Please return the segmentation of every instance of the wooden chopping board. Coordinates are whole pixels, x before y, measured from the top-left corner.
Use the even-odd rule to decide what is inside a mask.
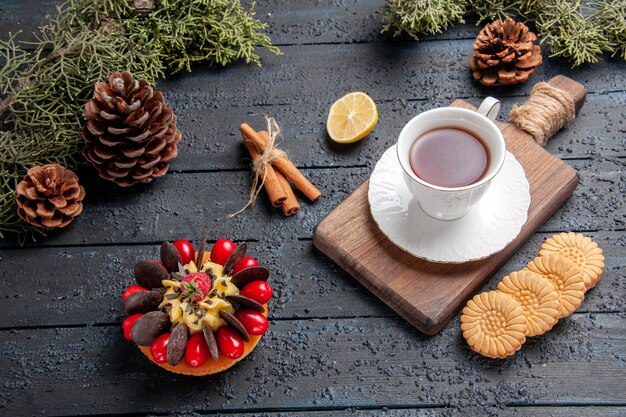
[[[396,246],[381,232],[371,216],[368,200],[368,180],[362,184],[319,223],[314,232],[314,245],[328,256],[359,282],[422,332],[432,335],[440,331],[451,319],[461,306],[534,232],[573,192],[578,183],[578,175],[574,169],[549,153],[534,141],[531,135],[511,124],[496,122],[504,136],[508,150],[513,153],[524,169],[530,186],[531,202],[528,213],[528,219],[518,236],[501,251],[485,259],[461,264],[444,264],[431,262],[414,257]],[[587,92],[584,86],[564,76],[556,76],[548,82],[552,85],[569,92],[574,98],[577,112],[582,106]],[[476,109],[461,100],[456,100],[451,106]]]

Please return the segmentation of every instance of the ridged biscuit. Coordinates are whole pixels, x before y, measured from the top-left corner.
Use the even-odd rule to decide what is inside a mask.
[[[559,254],[570,259],[580,268],[585,283],[586,291],[594,287],[599,280],[604,270],[604,258],[602,250],[597,244],[588,237],[581,234],[572,232],[566,233],[562,233],[556,234],[549,238],[542,244],[539,255]]]
[[[527,322],[528,331],[527,336],[535,336],[540,335],[551,329],[556,323],[560,314],[560,309],[559,294],[555,285],[551,282],[540,275],[527,270],[523,271],[513,272],[509,275],[504,277],[502,281],[498,284],[497,290],[511,296],[522,306]]]
[[[519,350],[526,339],[527,326],[523,308],[517,301],[510,296],[497,291],[491,291],[478,294],[468,302],[462,313],[461,320],[461,328],[463,335],[471,349],[480,354],[492,358],[504,358]]]
[[[578,308],[584,299],[585,287],[583,277],[577,265],[568,258],[553,254],[549,255],[540,256],[531,261],[527,266],[527,269],[540,275],[549,280],[556,286],[559,297],[560,306],[559,307],[560,312],[559,319],[568,316]]]

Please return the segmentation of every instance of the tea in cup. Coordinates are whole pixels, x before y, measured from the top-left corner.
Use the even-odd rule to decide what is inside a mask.
[[[430,110],[420,114],[407,123],[401,132],[397,144],[397,155],[404,174],[404,179],[423,211],[432,217],[442,220],[454,220],[464,215],[480,200],[503,165],[506,153],[505,143],[502,134],[493,121],[499,111],[500,105],[498,100],[488,96],[483,102],[477,111],[454,107],[447,107]]]

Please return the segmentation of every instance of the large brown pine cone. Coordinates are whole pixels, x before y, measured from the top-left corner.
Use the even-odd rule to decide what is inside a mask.
[[[535,34],[529,31],[528,27],[520,22],[516,22],[508,17],[503,23],[500,19],[486,25],[480,32],[473,46],[474,54],[470,59],[470,65],[474,79],[485,85],[495,86],[513,84],[524,82],[535,72],[535,68],[542,63],[541,46],[532,44],[537,38]]]
[[[146,80],[135,80],[128,71],[111,73],[108,83],[96,82],[92,99],[85,104],[85,111],[87,122],[83,130],[85,142],[83,154],[99,172],[100,177],[116,182],[119,186],[129,186],[139,183],[149,183],[153,178],[162,176],[167,172],[170,160],[176,156],[177,152],[176,146],[180,140],[181,135],[176,126],[176,117],[171,109],[167,106],[161,93],[153,90]]]
[[[49,164],[30,168],[22,181],[16,187],[18,215],[27,222],[37,227],[48,228],[64,227],[83,211],[82,201],[85,195],[85,189],[78,184],[78,177],[70,170],[58,164]]]

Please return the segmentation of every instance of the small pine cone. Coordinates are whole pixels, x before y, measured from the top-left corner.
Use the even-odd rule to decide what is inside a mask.
[[[98,170],[100,177],[113,181],[121,186],[129,186],[139,183],[146,183],[157,177],[163,176],[168,171],[169,163],[177,154],[177,146],[182,136],[176,126],[176,117],[164,100],[162,93],[153,90],[146,80],[135,80],[130,72],[125,71],[111,73],[108,83],[96,82],[93,97],[85,104],[86,123],[83,130],[85,142],[83,153],[87,160]]]
[[[137,14],[148,14],[154,11],[155,7],[154,0],[134,0],[132,4],[132,6]]]
[[[17,212],[21,218],[32,225],[43,228],[57,228],[66,226],[83,211],[82,201],[85,195],[85,190],[78,182],[78,178],[75,173],[58,164],[49,164],[30,168],[23,179],[16,187]]]
[[[513,84],[525,82],[528,78],[542,62],[541,47],[532,43],[537,39],[535,34],[529,31],[528,27],[520,22],[516,22],[508,17],[503,23],[500,19],[486,25],[480,32],[473,46],[474,54],[470,59],[470,66],[474,79],[485,85],[494,86]]]

